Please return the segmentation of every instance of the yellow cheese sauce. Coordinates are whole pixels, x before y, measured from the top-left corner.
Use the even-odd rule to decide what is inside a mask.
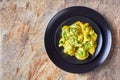
[[[64,53],[70,55],[70,56],[74,56],[78,59],[80,60],[84,60],[88,58],[90,55],[94,55],[97,44],[96,39],[97,41],[97,35],[90,25],[88,24],[90,23],[85,23],[78,21],[69,26],[66,25],[62,27],[61,37],[59,41],[59,47],[63,47],[64,49],[63,48]]]

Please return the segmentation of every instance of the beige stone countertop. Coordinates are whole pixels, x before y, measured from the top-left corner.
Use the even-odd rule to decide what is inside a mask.
[[[120,80],[120,0],[0,0],[0,80]],[[48,23],[53,16],[59,11],[70,6],[85,6],[93,9],[97,11],[103,15],[109,24],[112,31],[113,39],[112,48],[108,57],[106,61],[101,66],[90,72],[82,74],[77,74],[69,73],[60,69],[54,65],[47,55],[44,45],[44,34]]]

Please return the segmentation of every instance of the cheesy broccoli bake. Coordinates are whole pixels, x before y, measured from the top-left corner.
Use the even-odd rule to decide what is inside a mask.
[[[76,58],[80,60],[84,60],[88,58],[90,55],[94,55],[97,44],[96,39],[97,41],[97,35],[90,25],[88,24],[90,23],[85,23],[78,21],[69,26],[66,25],[62,27],[62,31],[60,40],[59,41],[59,47],[63,47],[65,49],[63,50],[65,54],[67,54],[71,56],[75,56]]]

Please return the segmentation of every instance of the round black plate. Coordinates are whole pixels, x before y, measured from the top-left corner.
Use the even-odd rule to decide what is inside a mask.
[[[84,64],[89,62],[96,58],[96,57],[99,53],[101,49],[102,45],[102,41],[103,41],[102,37],[102,33],[99,27],[95,22],[88,18],[81,16],[74,16],[76,17],[72,17],[64,21],[63,20],[63,24],[62,22],[59,27],[57,29],[55,35],[55,40],[54,38],[55,46],[58,54],[59,52],[60,56],[61,56],[66,60],[71,63],[78,64]],[[63,47],[59,47],[58,44],[59,46],[59,41],[61,37],[61,28],[65,25],[70,25],[78,21],[82,21],[83,23],[87,23],[86,22],[90,24],[97,34],[98,35],[97,42],[97,47],[94,55],[90,55],[86,60],[79,60],[74,57],[75,56],[70,56],[64,53],[63,51]]]
[[[45,47],[48,55],[55,65],[64,70],[69,72],[76,73],[84,73],[92,70],[96,68],[104,62],[108,55],[111,48],[112,40],[111,30],[110,29],[106,21],[103,17],[102,15],[101,15],[97,12],[96,11],[86,7],[76,6],[74,7],[70,7],[62,10],[55,15],[51,20],[48,25],[46,29],[45,36]],[[72,17],[76,17],[74,16],[83,16],[88,18],[94,21],[100,28],[102,32],[103,40],[103,44],[101,49],[98,55],[95,59],[88,63],[84,64],[75,64],[71,63],[64,59],[63,58],[63,57],[58,54],[54,44],[54,39],[57,28],[59,27],[62,22]]]

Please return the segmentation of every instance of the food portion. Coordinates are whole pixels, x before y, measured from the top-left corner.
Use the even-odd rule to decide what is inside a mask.
[[[88,58],[90,55],[94,55],[97,44],[96,39],[97,41],[97,35],[90,25],[88,24],[90,23],[85,23],[78,21],[76,22],[71,25],[70,26],[66,25],[62,27],[61,37],[59,41],[59,47],[63,47],[63,49],[64,53],[70,55],[70,56],[74,56],[78,59],[80,60],[84,60]]]

